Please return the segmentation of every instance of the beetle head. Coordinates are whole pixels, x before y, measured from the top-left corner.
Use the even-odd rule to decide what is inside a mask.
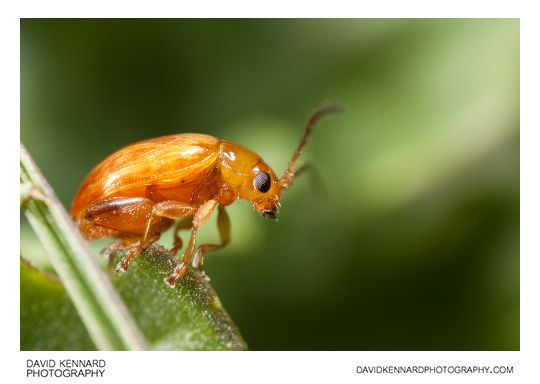
[[[221,172],[223,183],[230,191],[234,191],[234,198],[242,198],[250,201],[254,209],[261,213],[264,218],[275,218],[281,194],[281,190],[279,179],[271,168],[255,153],[233,142],[222,140],[220,146],[220,156]]]

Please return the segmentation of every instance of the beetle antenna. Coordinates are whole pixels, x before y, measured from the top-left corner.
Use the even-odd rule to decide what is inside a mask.
[[[313,127],[318,120],[324,116],[328,114],[340,112],[343,109],[337,105],[329,105],[320,108],[313,113],[310,117],[306,125],[305,131],[303,136],[298,147],[294,153],[292,158],[289,162],[287,170],[285,172],[284,176],[280,179],[279,183],[282,189],[287,190],[292,184],[294,177],[294,170],[296,162],[300,155],[302,149],[305,145],[307,141],[307,138],[311,132]]]

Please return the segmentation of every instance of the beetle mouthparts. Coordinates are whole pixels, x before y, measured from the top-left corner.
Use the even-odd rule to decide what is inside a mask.
[[[264,210],[262,214],[262,215],[264,218],[268,218],[275,219],[276,218],[275,211],[271,210]]]

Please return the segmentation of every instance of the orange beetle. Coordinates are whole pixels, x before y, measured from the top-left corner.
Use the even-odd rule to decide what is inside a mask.
[[[255,153],[233,142],[201,134],[179,134],[145,140],[128,146],[112,154],[95,167],[82,183],[72,204],[71,215],[78,223],[80,232],[89,241],[115,235],[120,238],[103,251],[109,258],[116,250],[127,250],[127,254],[117,266],[115,272],[126,271],[131,261],[144,249],[159,239],[161,233],[171,227],[175,219],[184,218],[176,224],[174,246],[171,251],[174,255],[183,246],[178,234],[179,230],[192,228],[191,236],[186,250],[174,273],[164,281],[173,288],[176,280],[184,274],[189,263],[193,260],[193,266],[204,274],[202,267],[204,254],[223,247],[230,241],[230,222],[224,207],[241,198],[251,201],[254,209],[262,213],[263,217],[275,218],[282,190],[287,190],[293,182],[295,165],[314,123],[323,115],[338,111],[337,106],[327,106],[316,111],[309,119],[303,137],[282,178],[278,179],[272,169]],[[221,239],[221,244],[203,244],[195,251],[197,230],[211,215],[218,205],[218,227]]]

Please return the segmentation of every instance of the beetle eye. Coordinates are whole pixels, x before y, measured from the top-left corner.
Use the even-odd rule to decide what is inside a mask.
[[[259,172],[255,178],[254,183],[258,190],[263,193],[267,192],[270,188],[271,184],[271,180],[269,175],[265,172]]]

